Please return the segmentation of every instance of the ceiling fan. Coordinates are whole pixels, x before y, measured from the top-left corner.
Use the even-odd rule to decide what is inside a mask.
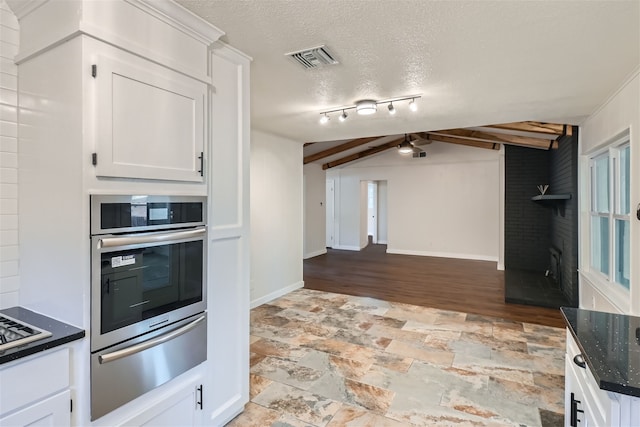
[[[405,138],[397,147],[399,152],[403,154],[416,153],[420,153],[424,151],[417,145],[423,145],[432,142],[427,140],[422,139],[419,135],[411,134],[412,137],[417,136],[417,138],[412,140],[409,135],[410,134],[405,134]]]
[[[415,138],[411,140],[411,142],[414,146],[420,146],[429,144],[433,143],[432,142],[431,138],[430,140],[427,134],[423,132],[419,132],[421,133],[414,133],[410,134],[410,137]]]

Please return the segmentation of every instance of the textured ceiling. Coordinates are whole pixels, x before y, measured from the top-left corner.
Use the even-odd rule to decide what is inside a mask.
[[[346,0],[214,0],[177,0],[182,5],[225,31],[224,41],[253,57],[251,72],[251,118],[253,127],[300,141],[323,141],[529,120],[577,124],[596,109],[640,64],[640,1],[506,1]],[[357,116],[352,112],[348,120],[340,123],[336,113],[327,125],[318,125],[319,111],[355,104],[357,100],[370,98],[378,100],[415,94],[421,94],[418,112],[410,112],[405,103],[397,104],[398,114],[390,116],[383,109],[373,116]],[[341,63],[336,66],[306,70],[286,58],[284,53],[314,46],[326,44]]]

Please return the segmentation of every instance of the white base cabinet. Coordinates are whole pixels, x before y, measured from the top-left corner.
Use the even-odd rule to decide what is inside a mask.
[[[203,425],[203,406],[202,402],[204,389],[201,375],[190,372],[183,375],[188,378],[177,378],[178,384],[169,384],[171,392],[156,393],[153,399],[144,406],[142,410],[136,402],[132,402],[123,408],[124,412],[129,412],[134,414],[127,417],[118,416],[119,410],[93,422],[97,426],[122,427],[162,427],[191,426],[195,427]],[[193,368],[201,372],[202,368]]]
[[[640,398],[615,393],[600,389],[588,366],[580,366],[580,350],[569,330],[567,330],[567,343],[565,365],[565,427],[640,427]]]
[[[31,405],[8,416],[0,419],[0,425],[4,427],[43,426],[57,427],[70,426],[70,390],[62,392]]]
[[[170,406],[162,412],[141,425],[141,426],[156,427],[174,427],[180,425],[196,426],[201,424],[197,420],[197,415],[194,408],[198,401],[197,402],[196,392],[193,391],[182,397],[177,397],[179,400]]]
[[[71,408],[69,349],[65,348],[57,350],[52,350],[0,366],[0,426],[4,427],[35,426],[53,426],[57,427],[70,426]]]

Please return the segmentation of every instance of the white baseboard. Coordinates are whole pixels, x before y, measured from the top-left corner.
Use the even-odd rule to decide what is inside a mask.
[[[250,304],[250,308],[252,309],[256,307],[271,301],[297,289],[303,288],[304,284],[303,280],[298,282],[284,288],[279,289],[264,296],[251,301]]]
[[[483,255],[472,254],[450,253],[441,252],[419,251],[412,250],[392,249],[387,248],[387,253],[392,254],[412,255],[423,256],[437,257],[450,258],[463,259],[476,260],[498,262],[498,257],[489,256]]]
[[[359,251],[362,249],[358,246],[354,246],[340,245],[336,245],[332,247],[334,248],[332,249],[344,250]]]
[[[322,255],[327,253],[326,247],[325,249],[312,252],[303,256],[303,259],[307,259]]]

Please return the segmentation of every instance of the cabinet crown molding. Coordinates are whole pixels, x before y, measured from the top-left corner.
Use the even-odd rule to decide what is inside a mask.
[[[185,32],[195,38],[208,45],[212,44],[225,34],[225,32],[171,0],[123,0],[142,9],[171,25]]]
[[[183,31],[193,37],[208,45],[212,44],[225,34],[225,32],[171,0],[122,0],[141,9],[172,26]],[[9,0],[8,3],[11,10],[19,20],[26,16],[38,8],[51,0]],[[76,0],[80,5],[88,0]]]

